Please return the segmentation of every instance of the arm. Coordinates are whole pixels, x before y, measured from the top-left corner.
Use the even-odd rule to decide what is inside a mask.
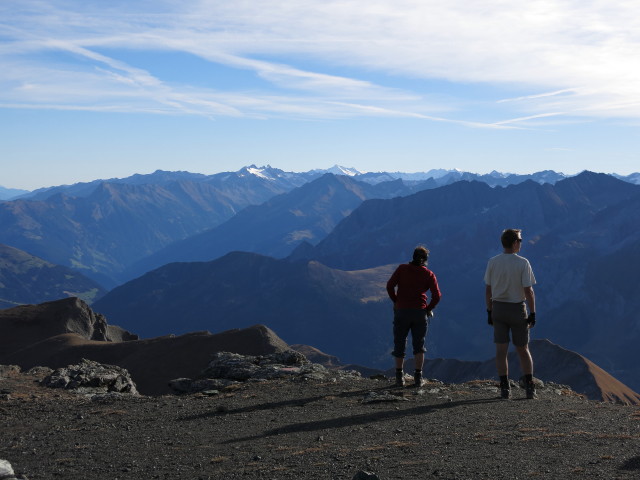
[[[395,304],[397,300],[397,296],[395,288],[396,287],[398,283],[398,278],[397,280],[398,275],[396,270],[389,279],[386,285],[386,289],[389,297],[392,301]]]
[[[530,313],[535,313],[536,309],[535,300],[535,296],[534,291],[532,286],[528,287],[524,287],[524,291],[526,302],[529,308]]]
[[[429,304],[427,306],[426,310],[430,312],[434,309],[439,302],[442,296],[440,291],[436,277],[433,274],[432,278],[432,282],[430,288],[430,292],[431,296]]]
[[[487,284],[485,287],[485,298],[486,306],[488,317],[487,316],[488,323],[489,325],[493,325],[492,314],[492,291],[491,286]]]
[[[487,311],[493,310],[492,309],[492,290],[490,285],[486,285],[485,290],[485,299]]]

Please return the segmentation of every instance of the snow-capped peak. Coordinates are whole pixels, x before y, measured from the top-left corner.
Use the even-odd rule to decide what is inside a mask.
[[[267,179],[268,179],[272,178],[270,177],[264,173],[266,169],[262,168],[258,168],[254,166],[247,167],[247,172],[255,176]]]
[[[241,175],[246,174],[261,178],[268,180],[275,180],[283,175],[284,172],[280,171],[282,170],[275,169],[269,165],[258,167],[254,164],[244,167],[238,172]]]
[[[354,168],[350,167],[346,167],[335,165],[333,167],[326,169],[316,169],[311,171],[310,173],[331,173],[337,175],[342,175],[354,177],[363,173]]]

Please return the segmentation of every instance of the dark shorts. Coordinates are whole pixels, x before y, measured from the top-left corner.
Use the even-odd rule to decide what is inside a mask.
[[[393,332],[394,338],[394,349],[392,353],[394,357],[405,358],[406,343],[409,331],[411,333],[412,339],[413,355],[426,352],[425,342],[428,326],[428,320],[425,309],[396,309],[394,312]]]
[[[494,329],[494,343],[509,343],[510,339],[510,332],[515,346],[526,346],[529,342],[529,330],[527,320],[526,308],[524,303],[510,303],[493,301],[492,304],[492,317]]]

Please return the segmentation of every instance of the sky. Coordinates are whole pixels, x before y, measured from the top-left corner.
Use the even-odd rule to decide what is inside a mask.
[[[364,171],[426,171],[436,168],[481,172],[529,173],[549,169],[571,174],[586,170],[626,175],[640,170],[640,3],[635,0],[288,0],[0,0],[0,186],[28,189],[166,170],[209,174],[237,170],[248,165],[269,165],[287,171],[303,171],[340,165]]]

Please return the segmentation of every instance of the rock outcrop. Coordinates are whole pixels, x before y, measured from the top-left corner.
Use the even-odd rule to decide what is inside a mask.
[[[139,337],[117,326],[109,325],[103,315],[95,312],[82,299],[72,297],[36,305],[24,305],[0,311],[0,363],[12,353],[39,342],[61,334],[76,334],[82,339],[113,343],[135,340]]]
[[[138,394],[136,387],[127,370],[114,365],[106,365],[93,361],[84,359],[78,364],[57,369],[52,373],[44,378],[41,383],[44,386],[52,388],[61,388],[69,390],[74,390],[84,393],[106,393],[113,392],[117,393]]]
[[[15,473],[11,464],[7,460],[0,459],[0,480],[17,480]]]
[[[292,350],[259,356],[243,355],[227,352],[218,352],[213,355],[211,361],[197,379],[181,378],[172,380],[168,383],[175,393],[213,392],[233,384],[248,381],[264,381],[282,378],[293,378],[303,380],[311,380],[322,381],[334,378],[361,377],[360,373],[353,371],[330,370],[319,364],[311,363],[302,353]]]

